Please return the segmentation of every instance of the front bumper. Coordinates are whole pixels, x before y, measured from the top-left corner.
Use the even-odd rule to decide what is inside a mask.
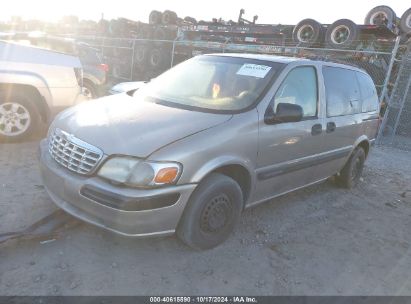
[[[124,236],[139,237],[172,234],[175,230],[190,196],[196,186],[192,184],[156,189],[145,190],[116,187],[94,176],[82,176],[71,172],[54,161],[48,151],[47,140],[42,140],[40,144],[40,163],[43,182],[47,192],[56,205],[72,215],[84,221]],[[171,206],[163,203],[155,205],[155,209],[149,209],[147,202],[158,197],[174,197],[176,201]],[[117,207],[116,203],[123,201],[111,200],[111,198],[128,198],[127,208]],[[85,194],[83,189],[92,189],[98,194],[95,200]],[[109,201],[99,200],[98,195],[101,194]],[[138,207],[139,202],[144,203],[144,207]],[[136,209],[131,205],[136,203]]]

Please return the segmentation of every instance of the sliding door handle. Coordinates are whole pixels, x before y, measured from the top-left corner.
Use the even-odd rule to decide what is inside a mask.
[[[327,125],[326,132],[329,133],[334,132],[336,128],[336,124],[333,122],[328,122]]]

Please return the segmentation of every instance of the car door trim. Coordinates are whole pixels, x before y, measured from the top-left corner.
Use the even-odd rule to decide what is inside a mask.
[[[267,168],[263,168],[257,171],[257,180],[265,180],[285,174],[304,169],[338,159],[347,157],[352,151],[352,146],[347,146],[342,148],[306,157],[301,158],[294,160],[285,162],[271,166]]]

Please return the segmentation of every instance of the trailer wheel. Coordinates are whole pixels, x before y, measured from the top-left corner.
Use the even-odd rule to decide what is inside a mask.
[[[384,25],[390,28],[391,29],[393,24],[395,24],[396,19],[396,15],[393,9],[387,6],[381,5],[383,6],[377,6],[370,10],[365,19],[364,23],[367,25]]]
[[[411,33],[411,8],[409,8],[409,9],[405,11],[400,20],[400,26],[401,32],[407,34]]]
[[[162,23],[165,25],[176,24],[177,22],[178,17],[176,13],[174,11],[166,10],[162,15]]]
[[[147,61],[148,53],[148,47],[144,45],[140,45],[135,48],[134,57],[134,63],[135,67],[139,68],[143,68],[148,60]]]
[[[359,36],[359,32],[355,23],[348,19],[341,19],[336,21],[331,25],[327,28],[325,40],[327,47],[334,48],[339,48],[343,49],[350,48],[354,48],[358,40]]]
[[[324,38],[324,30],[321,24],[315,20],[311,19],[304,19],[297,24],[294,28],[292,33],[293,41],[300,46],[306,47],[310,47],[315,45],[319,45],[323,42]]]
[[[149,63],[151,67],[155,70],[161,70],[165,69],[170,66],[171,62],[171,53],[165,51],[157,48],[151,51],[149,59]]]
[[[149,16],[149,24],[156,24],[156,25],[161,23],[162,19],[162,13],[160,11],[152,10]]]
[[[190,23],[194,25],[197,24],[197,20],[195,18],[188,16],[187,15],[184,19],[184,21]]]

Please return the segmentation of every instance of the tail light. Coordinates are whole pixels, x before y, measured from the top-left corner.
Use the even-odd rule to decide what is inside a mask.
[[[106,64],[99,64],[98,67],[99,69],[105,72],[108,72],[109,70],[109,66]]]
[[[78,85],[81,87],[83,86],[83,72],[82,68],[74,68],[74,72],[77,80]]]

